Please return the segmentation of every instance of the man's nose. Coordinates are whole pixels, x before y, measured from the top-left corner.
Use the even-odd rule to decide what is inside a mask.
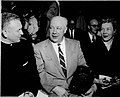
[[[55,30],[54,28],[53,33],[56,34],[57,32],[56,28]]]
[[[23,31],[21,30],[20,29],[20,34],[23,35]]]

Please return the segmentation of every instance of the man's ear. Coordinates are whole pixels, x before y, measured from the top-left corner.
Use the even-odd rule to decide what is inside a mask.
[[[2,30],[2,32],[5,38],[6,36],[7,38],[7,33],[9,33],[5,30]]]
[[[116,33],[116,29],[112,32],[115,34]]]
[[[65,34],[68,28],[66,27],[64,31],[64,35]]]
[[[88,29],[90,29],[90,25],[88,25]]]

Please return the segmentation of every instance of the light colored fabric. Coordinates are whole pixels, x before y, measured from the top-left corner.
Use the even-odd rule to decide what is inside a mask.
[[[44,91],[40,90],[38,90],[38,93],[36,97],[48,97],[48,96]]]
[[[79,41],[74,40],[66,38],[65,37],[66,54],[67,71],[67,79],[65,76],[63,72],[61,67],[60,66],[59,61],[56,54],[51,42],[50,41],[49,39],[46,40],[35,45],[34,46],[35,55],[36,61],[37,69],[39,73],[40,79],[40,81],[43,87],[47,92],[52,93],[52,89],[56,86],[60,86],[66,89],[68,89],[68,87],[72,78],[72,76],[76,69],[78,65],[84,65],[85,67],[86,63],[86,62],[84,58],[83,54],[81,50]]]
[[[65,60],[65,64],[66,62],[66,55],[65,51],[66,53],[65,42],[65,37],[64,37],[62,42],[59,44],[61,44],[61,48],[63,52]],[[55,43],[51,42],[55,51],[57,55],[59,61],[58,47],[58,43]],[[67,65],[67,64],[66,63],[66,65]]]

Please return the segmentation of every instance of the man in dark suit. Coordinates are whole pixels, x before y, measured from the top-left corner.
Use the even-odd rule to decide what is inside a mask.
[[[91,48],[92,50],[91,46],[95,41],[97,38],[98,37],[100,36],[97,35],[98,31],[98,24],[99,24],[97,20],[95,19],[91,19],[89,23],[88,28],[86,31],[81,31],[83,30],[77,29],[75,31],[75,39],[80,41],[81,47],[82,50],[87,63],[87,65],[90,65],[88,66],[92,65],[91,62],[91,56],[92,58],[91,53]]]
[[[69,85],[72,79],[73,75],[75,71],[78,66],[83,66],[87,67],[86,62],[84,58],[83,54],[81,50],[79,41],[71,39],[65,38],[64,35],[66,33],[67,27],[67,19],[63,17],[59,16],[54,16],[56,17],[53,17],[50,23],[50,35],[49,39],[46,39],[46,40],[39,43],[34,46],[35,55],[36,59],[37,68],[39,73],[40,79],[40,81],[43,87],[48,93],[53,95],[56,96],[61,97],[65,96],[65,97],[69,95],[68,90]],[[60,49],[61,47],[61,51]]]
[[[27,92],[27,94],[31,92],[34,96],[37,95],[37,92],[40,86],[39,77],[37,71],[37,67],[36,69],[34,54],[32,46],[27,40],[21,39],[22,38],[21,35],[23,35],[22,29],[22,25],[19,17],[15,14],[7,12],[3,12],[5,13],[2,13],[2,25],[1,42],[1,96],[18,96],[22,94],[23,93]]]

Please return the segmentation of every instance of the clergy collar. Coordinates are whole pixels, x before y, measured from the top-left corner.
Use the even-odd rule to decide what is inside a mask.
[[[1,36],[1,42],[2,42],[11,46],[12,46],[13,43],[9,41]]]

